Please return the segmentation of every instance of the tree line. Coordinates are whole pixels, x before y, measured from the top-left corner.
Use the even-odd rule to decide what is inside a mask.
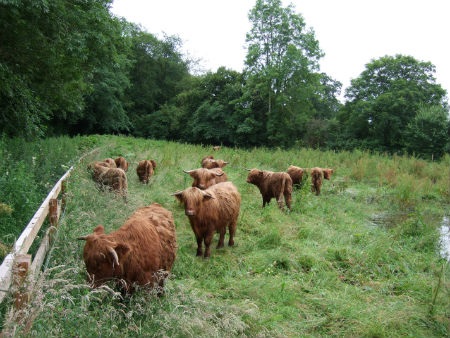
[[[346,150],[357,148],[390,153],[408,153],[429,158],[438,158],[450,150],[447,93],[434,79],[435,67],[431,62],[420,61],[406,55],[385,56],[371,61],[345,91],[345,103],[338,100],[343,85],[320,70],[320,60],[324,55],[312,28],[307,27],[305,19],[290,5],[283,7],[281,0],[257,0],[248,15],[252,27],[246,36],[247,52],[243,72],[222,68],[198,75],[194,71],[197,61],[188,58],[181,53],[182,41],[176,35],[159,38],[136,25],[110,13],[111,0],[3,0],[0,4],[0,133],[8,137],[23,136],[29,139],[57,135],[120,134],[175,141],[245,147],[259,146],[289,148],[294,146]]]

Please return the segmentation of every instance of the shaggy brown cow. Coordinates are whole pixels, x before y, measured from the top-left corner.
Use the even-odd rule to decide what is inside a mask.
[[[135,285],[146,286],[150,288],[157,287],[158,292],[162,291],[165,279],[169,274],[175,259],[177,249],[175,227],[172,213],[157,203],[154,203],[148,206],[137,209],[117,231],[105,234],[103,225],[98,225],[92,234],[77,238],[86,241],[83,253],[83,257],[90,280],[95,288],[110,280],[116,280],[118,284],[122,286],[124,292],[131,292],[135,291]],[[125,282],[124,286],[121,282]]]
[[[202,159],[201,164],[202,168],[212,169],[215,168],[222,168],[224,167],[229,163],[225,161],[220,159],[214,159],[212,155],[211,155]]]
[[[205,245],[204,258],[210,257],[210,246],[214,236],[215,232],[219,232],[220,236],[217,248],[222,248],[224,245],[224,240],[227,226],[229,231],[229,238],[228,245],[233,246],[239,212],[240,211],[241,197],[236,187],[230,182],[222,182],[212,186],[205,190],[198,189],[197,187],[191,187],[173,194],[178,200],[184,204],[186,214],[196,238],[197,244],[197,256],[202,256],[202,241]]]
[[[154,170],[156,167],[156,162],[153,160],[143,160],[138,163],[136,170],[136,172],[140,181],[141,182],[147,184],[149,183],[149,178],[154,174]]]
[[[125,198],[127,193],[128,185],[127,178],[126,174],[124,170],[119,168],[110,168],[105,166],[105,162],[95,162],[91,168],[92,172],[92,177],[102,191],[106,187],[120,194]]]
[[[292,180],[293,185],[299,185],[301,184],[303,179],[304,169],[296,166],[290,165],[287,170],[287,172],[291,178]]]
[[[315,195],[320,195],[322,183],[323,181],[323,172],[321,168],[317,167],[313,168],[311,168],[311,190],[317,194]]]
[[[256,185],[259,189],[263,199],[263,207],[265,207],[266,203],[269,204],[272,197],[276,199],[280,209],[283,209],[283,194],[287,208],[291,210],[292,192],[293,187],[292,180],[288,173],[284,172],[280,172],[264,171],[256,169],[247,169],[250,171],[247,178],[247,182]]]
[[[123,169],[126,173],[128,170],[129,164],[124,157],[120,156],[114,160],[117,167]]]
[[[223,182],[227,181],[227,176],[225,172],[220,168],[207,169],[205,168],[193,169],[195,170],[183,171],[189,174],[194,180],[191,187],[197,187],[203,190],[217,183]]]

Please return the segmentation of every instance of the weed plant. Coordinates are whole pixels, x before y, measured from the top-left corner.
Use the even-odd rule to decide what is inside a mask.
[[[439,223],[444,215],[449,215],[449,159],[431,163],[408,157],[389,157],[359,151],[339,153],[303,149],[283,150],[255,149],[248,150],[225,148],[213,153],[211,146],[193,145],[151,140],[106,136],[96,138],[92,145],[100,148],[77,164],[69,180],[67,208],[60,222],[55,243],[33,288],[31,302],[21,309],[7,312],[3,329],[5,335],[20,337],[104,337],[405,337],[444,337],[450,334],[449,265],[439,255]],[[117,230],[135,209],[156,201],[174,213],[178,247],[177,257],[163,297],[141,290],[123,299],[112,284],[93,290],[87,282],[82,254],[84,243],[76,238],[91,233],[97,224],[104,224],[106,232]],[[224,169],[241,194],[242,201],[235,246],[213,251],[210,259],[195,257],[196,242],[183,208],[171,194],[191,185],[191,178],[182,171],[199,167],[202,158],[210,154],[230,162]],[[263,209],[259,190],[246,182],[247,167],[284,172],[290,164],[308,168],[316,166],[334,168],[335,172],[330,181],[325,180],[320,197],[311,193],[309,179],[294,189],[292,211],[279,211],[275,200]],[[128,203],[110,193],[97,190],[86,169],[90,161],[119,155],[126,157],[131,164],[128,173],[129,196]],[[137,160],[154,159],[158,165],[148,185],[140,184],[135,171]]]

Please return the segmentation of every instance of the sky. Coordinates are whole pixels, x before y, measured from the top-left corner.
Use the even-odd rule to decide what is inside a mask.
[[[450,87],[450,0],[444,0],[321,0],[282,0],[284,8],[291,3],[294,7],[294,12],[304,18],[307,28],[313,28],[321,50],[326,54],[320,61],[320,70],[343,84],[341,96],[352,80],[356,78],[365,70],[365,65],[376,59],[387,55],[392,56],[399,54],[412,56],[419,61],[431,62],[436,68],[435,80],[449,93]],[[112,13],[129,21],[141,25],[142,29],[162,39],[165,35],[176,35],[182,39],[182,52],[188,57],[200,60],[200,70],[214,72],[221,66],[238,71],[242,71],[247,51],[245,47],[245,38],[251,27],[248,17],[249,12],[254,6],[257,0],[114,0],[111,9]]]

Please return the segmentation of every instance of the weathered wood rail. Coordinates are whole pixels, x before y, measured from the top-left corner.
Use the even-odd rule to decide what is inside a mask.
[[[61,213],[65,207],[65,202],[66,182],[73,168],[73,166],[63,175],[50,192],[25,228],[20,236],[16,241],[11,251],[5,258],[0,268],[0,304],[4,300],[7,295],[12,291],[21,289],[27,278],[35,278],[38,274],[45,260],[45,258],[51,246]],[[32,255],[29,254],[29,250],[42,226],[47,218],[49,221],[50,225],[43,238],[37,251],[32,260]],[[27,301],[28,297],[26,291],[16,292],[13,296],[16,307]]]

